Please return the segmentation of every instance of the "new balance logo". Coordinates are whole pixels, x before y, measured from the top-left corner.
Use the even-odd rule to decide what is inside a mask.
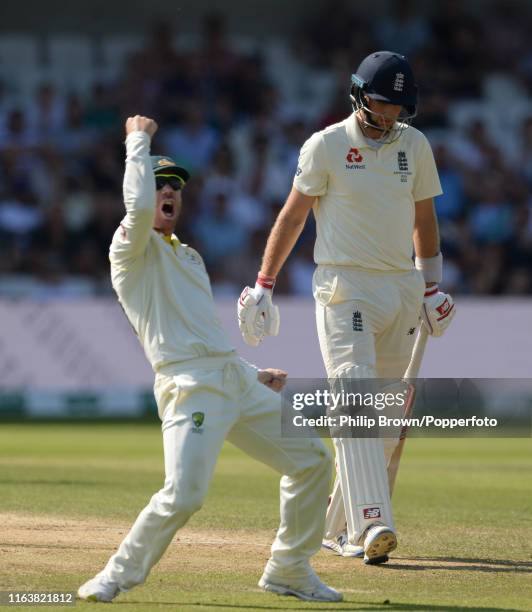
[[[416,327],[413,327],[408,330],[407,335],[414,335],[415,331],[416,331]]]
[[[369,519],[380,518],[381,516],[380,508],[378,507],[375,507],[371,508],[364,508],[363,511],[363,518],[365,519]]]
[[[396,73],[393,89],[396,91],[402,92],[403,91],[404,83],[404,74],[402,73]]]
[[[362,332],[363,330],[362,314],[358,311],[354,311],[352,318],[352,321],[353,331]]]

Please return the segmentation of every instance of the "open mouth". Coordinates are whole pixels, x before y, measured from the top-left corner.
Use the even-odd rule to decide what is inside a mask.
[[[161,209],[164,216],[168,218],[169,218],[173,217],[174,213],[174,205],[169,203],[164,203],[166,204],[163,204]]]

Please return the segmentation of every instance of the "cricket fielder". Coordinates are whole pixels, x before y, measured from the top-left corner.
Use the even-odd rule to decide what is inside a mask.
[[[271,555],[258,585],[264,590],[312,601],[340,601],[343,595],[321,582],[310,566],[309,559],[320,547],[324,525],[331,464],[330,456],[320,440],[286,439],[281,436],[280,396],[273,392],[282,388],[286,374],[278,370],[257,370],[239,358],[226,338],[215,311],[209,279],[200,255],[173,234],[182,205],[181,192],[190,175],[168,157],[150,157],[150,141],[158,126],[152,119],[137,115],[126,121],[126,164],[123,188],[126,214],[113,238],[110,250],[112,282],[120,303],[133,327],[155,372],[155,395],[162,426],[165,469],[165,484],[151,499],[103,570],[78,589],[79,599],[110,602],[120,591],[126,591],[145,581],[151,568],[158,562],[176,532],[203,503],[223,443],[226,438],[253,457],[272,467],[281,474],[281,525],[272,546]]]
[[[354,112],[343,121],[314,134],[303,144],[291,192],[269,236],[255,288],[245,288],[238,302],[239,325],[246,343],[256,346],[265,335],[277,335],[280,315],[271,300],[275,279],[300,234],[312,207],[318,229],[314,253],[317,266],[313,281],[318,335],[325,368],[332,385],[354,379],[401,378],[409,362],[420,316],[433,336],[442,335],[455,313],[451,297],[437,290],[442,276],[442,258],[433,198],[442,193],[432,152],[425,135],[409,125],[417,110],[417,85],[406,57],[382,50],[365,58],[352,78],[350,97]],[[384,447],[382,439],[335,438],[337,477],[327,514],[324,546],[346,556],[364,556],[365,563],[382,563],[397,545],[385,467],[398,439]]]

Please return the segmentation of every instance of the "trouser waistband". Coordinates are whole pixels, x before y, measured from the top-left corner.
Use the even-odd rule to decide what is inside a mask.
[[[220,369],[229,363],[238,363],[238,357],[236,351],[223,355],[200,357],[177,362],[171,362],[160,366],[155,370],[156,374],[160,374],[168,376],[173,376],[196,369]]]

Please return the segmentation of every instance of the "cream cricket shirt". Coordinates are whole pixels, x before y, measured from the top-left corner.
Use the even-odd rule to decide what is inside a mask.
[[[425,136],[413,127],[407,128],[396,141],[376,149],[369,146],[353,114],[345,120],[312,135],[303,145],[294,182],[295,188],[304,195],[318,196],[313,208],[318,229],[314,255],[316,264],[349,265],[380,271],[411,270],[414,266],[412,259],[415,202],[436,196],[442,193],[432,150]]]
[[[110,249],[111,273],[112,283],[123,309],[137,334],[149,361],[155,371],[169,363],[210,356],[230,355],[234,350],[227,339],[216,314],[209,279],[202,259],[196,251],[173,238],[174,244],[168,243],[161,234],[152,229],[153,225],[156,198],[155,181],[149,155],[150,139],[145,132],[133,132],[126,139],[127,154],[123,190],[127,214],[114,235]]]

